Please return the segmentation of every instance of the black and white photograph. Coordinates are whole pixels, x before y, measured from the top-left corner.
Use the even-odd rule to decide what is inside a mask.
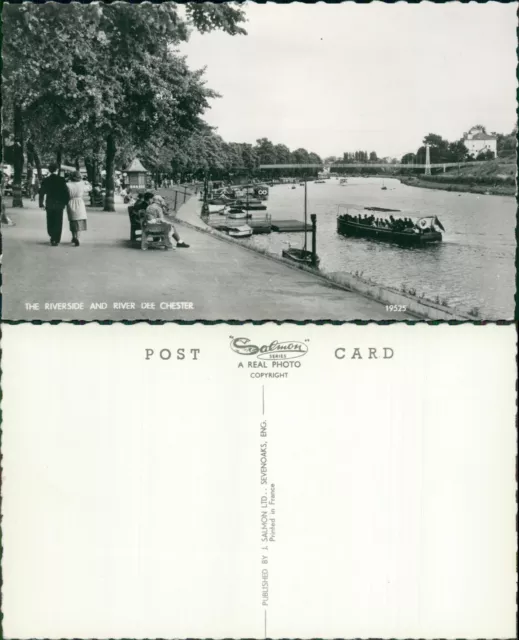
[[[327,325],[282,323],[189,325],[137,323],[23,323],[4,325],[2,365],[3,402],[2,587],[2,637],[14,640],[196,638],[268,638],[503,639],[515,637],[517,580],[516,482],[516,331],[513,325],[371,323]]]
[[[517,84],[517,3],[289,3],[112,3],[3,4],[2,161],[2,235],[3,319],[8,320],[266,320],[319,321],[513,320],[515,315]]]

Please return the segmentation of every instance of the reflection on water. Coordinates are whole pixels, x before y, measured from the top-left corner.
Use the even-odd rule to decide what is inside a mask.
[[[483,319],[512,319],[514,311],[515,271],[515,198],[507,196],[489,196],[409,187],[394,179],[384,179],[387,190],[381,190],[382,180],[377,178],[349,178],[346,186],[340,186],[335,178],[324,184],[308,183],[308,212],[317,214],[318,233],[317,245],[323,271],[358,273],[379,283],[399,289],[405,286],[430,299],[447,302],[451,307],[478,308]],[[337,205],[342,203],[400,209],[414,215],[438,215],[446,230],[443,243],[423,248],[406,248],[366,239],[352,239],[341,236],[336,232]],[[274,219],[303,218],[304,188],[279,185],[270,189],[268,211]],[[303,243],[303,233],[285,234],[273,234],[253,237],[246,242],[279,254],[288,242],[297,247]]]

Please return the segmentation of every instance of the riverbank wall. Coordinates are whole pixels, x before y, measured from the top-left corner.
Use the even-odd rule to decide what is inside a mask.
[[[196,197],[192,197],[177,213],[175,220],[201,233],[209,234],[223,242],[240,245],[245,250],[260,254],[272,261],[283,264],[288,268],[311,273],[316,277],[344,291],[354,292],[364,297],[394,308],[395,312],[395,319],[397,319],[399,310],[420,319],[436,321],[474,321],[479,319],[477,315],[471,315],[469,311],[454,309],[440,303],[423,298],[416,297],[409,291],[402,291],[389,287],[381,285],[353,274],[342,272],[325,273],[304,265],[299,265],[261,249],[246,244],[241,240],[232,238],[208,225],[200,216],[201,204]]]

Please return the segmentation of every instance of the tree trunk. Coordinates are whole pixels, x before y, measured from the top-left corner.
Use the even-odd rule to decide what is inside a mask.
[[[76,171],[80,172],[80,161],[79,157],[76,157],[75,162],[75,167]]]
[[[95,163],[93,159],[89,157],[85,157],[84,160],[85,165],[87,173],[87,178],[91,185],[94,186],[95,184]]]
[[[23,207],[22,192],[22,177],[24,161],[23,136],[23,126],[22,109],[20,104],[16,103],[14,106],[14,165],[13,188],[13,196],[12,207]]]
[[[34,171],[32,164],[29,164],[29,159],[28,162],[26,176],[26,192],[32,199],[32,179]]]
[[[42,172],[41,161],[38,153],[32,141],[27,142],[28,155],[30,151],[33,164],[36,169],[37,174],[40,184],[42,180]]]
[[[114,185],[115,181],[114,179],[115,167],[116,145],[113,134],[111,134],[107,137],[106,158],[106,164],[105,168],[106,172],[105,196],[104,211],[115,211],[114,198]]]

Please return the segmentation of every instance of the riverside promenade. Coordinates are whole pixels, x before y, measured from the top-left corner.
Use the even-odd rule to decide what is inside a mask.
[[[177,211],[178,229],[183,240],[191,245],[188,249],[143,251],[129,240],[130,229],[126,205],[116,204],[116,213],[88,209],[88,231],[82,234],[80,248],[72,246],[65,214],[62,242],[58,247],[50,247],[46,233],[45,212],[27,200],[23,209],[6,209],[16,226],[3,227],[3,320],[242,320],[363,320],[402,319],[407,316],[388,312],[384,305],[354,293],[336,287],[317,276],[291,267],[249,250],[234,242],[220,239],[191,226],[204,226],[198,216],[199,201],[194,196]],[[77,308],[63,308],[71,303]]]

